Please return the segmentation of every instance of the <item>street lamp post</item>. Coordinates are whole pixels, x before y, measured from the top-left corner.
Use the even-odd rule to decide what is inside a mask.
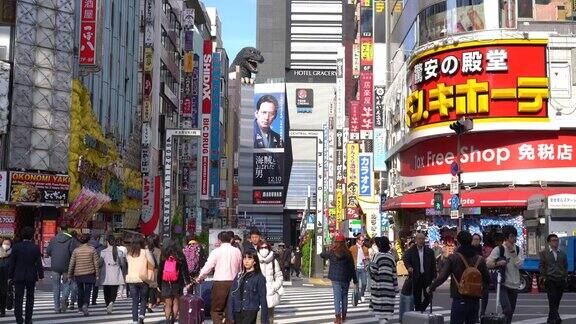
[[[461,213],[461,205],[460,200],[459,189],[461,181],[461,176],[462,170],[459,164],[460,162],[461,139],[461,135],[470,132],[473,128],[473,120],[469,118],[463,117],[455,122],[449,125],[450,129],[456,133],[457,137],[457,150],[455,156],[456,161],[452,168],[452,174],[457,178],[456,191],[451,190],[452,195],[451,200],[451,214],[454,210],[457,212],[458,220],[458,231],[462,231],[462,220],[463,216]]]

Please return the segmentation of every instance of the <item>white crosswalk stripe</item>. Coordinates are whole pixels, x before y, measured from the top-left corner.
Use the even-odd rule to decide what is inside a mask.
[[[92,323],[121,324],[132,323],[131,314],[131,299],[122,299],[118,298],[114,305],[114,312],[108,315],[104,306],[103,293],[104,292],[100,291],[96,306],[89,306],[90,316],[84,317],[77,309],[69,310],[65,313],[58,314],[54,312],[52,292],[48,292],[40,290],[36,290],[35,297],[33,319],[33,324],[39,324],[44,323],[48,324],[81,323],[85,324]],[[164,318],[163,309],[155,308],[154,313],[146,314],[145,323],[163,323]],[[0,318],[0,323],[15,323],[15,319],[12,311],[6,311],[6,317]]]
[[[302,323],[333,323],[334,319],[334,312],[332,288],[290,287],[285,287],[286,292],[280,305],[275,308],[275,323],[279,324]],[[369,308],[367,301],[355,307],[349,303],[346,323],[354,324],[369,323],[378,323],[377,319]],[[440,307],[433,307],[434,313],[443,315],[446,323],[449,322],[450,310],[443,309]],[[396,306],[394,314],[388,323],[398,323],[398,306]]]

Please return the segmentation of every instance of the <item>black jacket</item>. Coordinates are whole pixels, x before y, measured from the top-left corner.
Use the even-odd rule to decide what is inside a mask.
[[[39,246],[29,241],[24,241],[13,245],[9,266],[9,278],[16,282],[34,282],[44,278],[44,274]]]
[[[351,253],[345,253],[343,256],[339,257],[331,250],[329,251],[325,251],[321,253],[321,257],[330,261],[329,271],[328,275],[328,279],[338,282],[349,283],[351,279],[356,285],[358,281],[355,268],[353,259]]]
[[[565,282],[568,274],[567,269],[568,269],[568,265],[566,253],[564,251],[558,250],[557,255],[557,261],[555,258],[549,247],[546,248],[546,249],[540,252],[540,273],[543,278],[547,280]]]
[[[420,278],[423,276],[425,285],[429,285],[436,276],[436,262],[435,258],[434,251],[428,247],[424,246],[424,273],[420,273],[420,261],[419,256],[418,249],[416,245],[415,245],[406,251],[403,259],[406,269],[412,268],[413,272],[411,275],[415,283],[420,281]]]
[[[458,291],[457,282],[459,282],[466,267],[460,257],[457,253],[463,254],[469,266],[474,266],[480,257],[481,258],[478,269],[482,275],[483,281],[483,290],[488,289],[490,279],[490,275],[485,260],[481,256],[477,255],[477,249],[471,247],[460,247],[456,252],[449,256],[443,266],[441,271],[436,279],[431,283],[430,288],[432,291],[445,282],[449,276],[454,276],[457,280],[451,280],[450,287],[451,298],[470,299],[478,299],[480,298],[467,297],[461,296]]]

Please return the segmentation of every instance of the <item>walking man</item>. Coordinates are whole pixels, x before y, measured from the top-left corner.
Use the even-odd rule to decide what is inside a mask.
[[[404,263],[408,271],[413,283],[413,293],[415,310],[420,312],[425,311],[431,301],[430,295],[426,290],[430,285],[436,276],[436,264],[433,250],[425,245],[425,237],[423,233],[417,233],[415,239],[417,243],[407,250],[404,256]]]
[[[464,231],[460,231],[457,236],[457,241],[459,246],[455,253],[449,256],[443,266],[438,276],[432,283],[428,292],[430,294],[439,286],[445,282],[451,275],[453,279],[450,283],[450,295],[452,299],[452,303],[450,321],[451,324],[472,324],[477,323],[480,304],[479,301],[483,294],[488,288],[490,277],[485,260],[480,256],[472,245],[472,235],[468,232]]]
[[[22,242],[15,244],[12,251],[12,255],[9,264],[9,279],[13,281],[15,289],[14,300],[14,313],[17,324],[31,324],[32,320],[34,304],[35,285],[38,280],[42,280],[44,277],[43,267],[41,259],[41,253],[38,245],[31,242],[35,231],[30,227],[24,227],[21,232]],[[23,319],[23,306],[24,294],[26,294],[26,299],[25,316]]]
[[[350,247],[350,251],[352,255],[356,269],[356,273],[359,285],[359,298],[363,303],[365,300],[364,296],[367,286],[367,281],[368,279],[366,267],[368,263],[369,259],[369,250],[364,244],[365,240],[365,236],[363,234],[359,234],[356,239],[356,244]]]
[[[514,226],[507,225],[503,227],[502,231],[504,238],[503,244],[493,249],[487,260],[487,264],[489,268],[499,269],[501,274],[503,283],[500,290],[500,303],[508,324],[512,322],[513,315],[515,311],[520,285],[520,268],[524,261],[524,253],[521,247],[516,245],[518,232]]]
[[[255,227],[250,230],[250,235],[249,240],[244,243],[243,248],[243,252],[249,251],[254,253],[255,254],[257,253],[257,249],[259,244],[262,242],[261,238],[261,234],[259,230]]]
[[[567,280],[567,257],[564,251],[559,249],[559,237],[555,234],[549,234],[547,240],[549,247],[540,253],[540,273],[545,285],[547,293],[549,306],[549,312],[547,322],[549,324],[558,324],[562,322],[558,311]]]
[[[207,261],[196,280],[200,284],[214,269],[213,286],[211,294],[211,308],[210,312],[214,324],[224,324],[224,315],[226,311],[227,303],[232,283],[241,269],[242,261],[242,255],[239,249],[232,246],[231,243],[232,237],[226,232],[220,232],[218,236],[221,245],[210,253]],[[227,319],[227,323],[231,322]]]
[[[65,224],[60,224],[60,233],[51,240],[46,250],[47,256],[51,258],[52,281],[54,308],[55,313],[65,312],[68,305],[68,299],[70,295],[70,279],[68,276],[69,265],[72,253],[76,247],[80,245],[78,241],[68,232],[68,226]]]

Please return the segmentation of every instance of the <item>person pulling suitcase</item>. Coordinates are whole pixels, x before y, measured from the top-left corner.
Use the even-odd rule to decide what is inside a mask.
[[[484,289],[488,289],[490,277],[486,263],[483,257],[477,255],[475,250],[472,246],[472,235],[468,232],[462,231],[457,234],[457,242],[459,246],[455,253],[449,256],[437,278],[432,283],[428,290],[429,293],[433,293],[435,289],[446,281],[449,276],[453,278],[450,283],[450,293],[452,300],[450,323],[455,324],[472,324],[477,323],[480,304],[479,303],[480,298],[482,298]]]

